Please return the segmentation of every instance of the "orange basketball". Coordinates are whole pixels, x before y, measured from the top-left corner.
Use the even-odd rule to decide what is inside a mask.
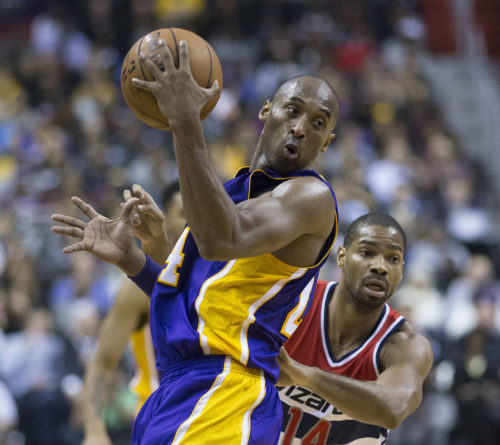
[[[150,92],[136,88],[132,83],[132,77],[152,82],[154,78],[139,57],[140,51],[154,59],[159,57],[159,50],[158,39],[164,40],[172,53],[176,67],[178,67],[179,53],[179,41],[184,40],[188,43],[191,73],[200,86],[207,88],[211,86],[214,81],[218,80],[219,86],[222,90],[223,77],[221,65],[217,55],[208,42],[198,35],[185,29],[177,28],[164,28],[153,31],[139,39],[131,48],[124,59],[121,72],[121,91],[128,106],[138,118],[146,124],[154,128],[164,130],[170,130],[167,118],[161,112],[157,104],[156,99]],[[200,116],[203,120],[213,109],[220,98],[220,93],[206,104]]]

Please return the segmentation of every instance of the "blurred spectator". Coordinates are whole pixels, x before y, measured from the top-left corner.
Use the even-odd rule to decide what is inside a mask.
[[[72,431],[68,421],[72,407],[61,391],[60,382],[63,376],[72,369],[65,369],[68,362],[65,342],[52,332],[53,328],[50,312],[40,309],[34,309],[27,314],[23,328],[20,332],[7,334],[1,346],[2,358],[0,365],[0,372],[16,400],[19,411],[19,428],[26,438],[26,445],[52,445],[78,443],[65,441],[72,436],[77,437],[77,433]]]
[[[500,336],[495,326],[495,316],[498,299],[491,288],[484,288],[477,292],[473,301],[477,316],[477,325],[463,336],[452,343],[449,356],[454,366],[455,371],[452,391],[458,403],[458,417],[450,436],[450,443],[460,445],[472,444],[491,445],[500,443]]]
[[[445,302],[443,324],[445,335],[452,340],[462,336],[477,324],[477,311],[475,306],[474,299],[480,289],[494,284],[494,271],[492,262],[487,256],[478,254],[471,256],[465,269],[461,275],[451,281],[445,293]]]
[[[58,419],[71,434],[78,428],[78,371],[92,353],[101,320],[111,305],[118,277],[100,264],[61,255],[59,242],[50,234],[50,214],[75,212],[69,198],[74,194],[90,200],[103,214],[117,214],[123,190],[136,182],[142,184],[159,202],[163,184],[177,177],[170,133],[149,129],[135,117],[122,100],[119,78],[123,57],[136,40],[152,30],[168,26],[185,27],[206,37],[220,57],[224,73],[224,85],[219,104],[203,123],[210,149],[222,178],[229,179],[240,165],[248,163],[248,147],[253,147],[261,124],[256,118],[258,109],[280,81],[298,74],[318,74],[333,83],[339,96],[340,118],[333,146],[314,165],[332,184],[337,193],[340,221],[336,249],[347,225],[359,215],[381,207],[398,219],[408,235],[407,272],[395,301],[413,324],[430,336],[438,363],[420,409],[390,436],[389,445],[445,445],[463,389],[461,383],[478,383],[463,370],[460,385],[450,376],[470,358],[443,358],[451,342],[468,350],[481,342],[490,348],[500,330],[499,302],[491,300],[489,310],[496,315],[490,333],[479,341],[465,338],[482,320],[485,303],[478,304],[476,297],[482,288],[496,292],[500,260],[495,222],[496,203],[479,167],[462,152],[460,141],[447,127],[420,68],[421,55],[427,51],[425,22],[419,14],[421,1],[339,0],[334,2],[218,0],[91,0],[86,2],[57,0],[0,1],[0,312],[0,326],[6,334],[0,368],[10,370],[5,381],[18,400],[25,400],[19,413],[22,426],[28,409],[39,410],[51,396],[58,407],[73,407]],[[115,425],[116,443],[130,443],[121,425],[127,425],[128,369],[123,363],[123,378],[116,381],[116,403],[107,420]],[[24,368],[18,374],[13,370],[30,358],[51,371],[39,373],[48,384],[36,396],[18,394],[36,385],[35,374]],[[339,277],[332,255],[321,273],[324,280]],[[451,443],[473,443],[469,432],[457,431]],[[55,320],[53,331],[47,319],[32,307],[48,309]],[[24,352],[39,341],[40,347],[32,357],[24,357]],[[54,365],[62,353],[67,363]],[[76,377],[65,378],[67,367]]]

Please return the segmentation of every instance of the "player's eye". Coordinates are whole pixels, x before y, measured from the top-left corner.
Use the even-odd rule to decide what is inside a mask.
[[[287,107],[288,112],[293,115],[297,115],[298,113],[298,111],[297,107],[291,105]]]
[[[394,264],[398,264],[401,260],[401,258],[399,256],[395,255],[391,257],[391,262]]]
[[[317,119],[313,121],[313,125],[317,128],[323,128],[324,126],[324,121],[321,119]]]

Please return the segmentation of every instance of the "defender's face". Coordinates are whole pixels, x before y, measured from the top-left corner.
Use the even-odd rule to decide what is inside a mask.
[[[315,159],[319,152],[325,151],[335,136],[331,133],[336,123],[336,111],[332,109],[332,91],[321,82],[292,82],[270,102],[266,102],[261,110],[259,117],[265,124],[261,135],[260,142],[265,159],[263,166],[281,172],[291,172],[305,168]]]
[[[367,311],[375,309],[383,305],[394,292],[402,277],[404,263],[403,258],[404,241],[402,236],[394,227],[385,227],[378,225],[361,227],[358,235],[352,242],[348,249],[340,246],[337,257],[338,263],[343,271],[343,277],[347,293],[355,306]]]

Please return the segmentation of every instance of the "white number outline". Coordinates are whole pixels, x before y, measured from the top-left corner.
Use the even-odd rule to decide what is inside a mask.
[[[315,278],[313,277],[305,287],[300,295],[299,301],[296,307],[291,310],[288,314],[286,319],[281,329],[282,334],[289,338],[298,327],[302,320],[302,316],[309,300],[312,290],[314,284]]]
[[[177,287],[179,276],[178,268],[182,266],[184,259],[185,254],[183,253],[184,245],[186,241],[190,228],[186,227],[181,235],[177,241],[174,247],[165,262],[165,266],[160,274],[158,278],[158,282],[174,287]]]

